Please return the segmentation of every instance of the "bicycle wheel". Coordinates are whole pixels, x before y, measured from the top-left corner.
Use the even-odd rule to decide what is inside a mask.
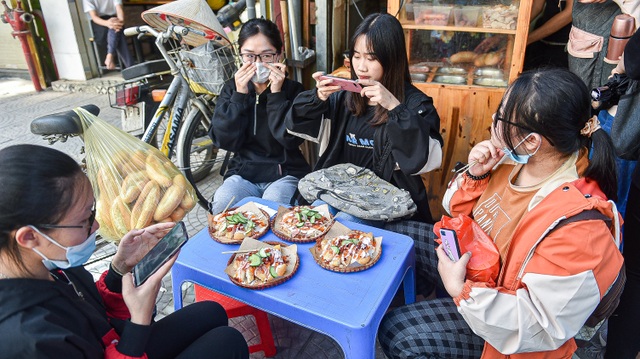
[[[223,179],[220,173],[220,167],[227,151],[216,148],[208,135],[209,121],[208,117],[204,114],[197,107],[193,107],[181,128],[178,137],[177,155],[179,167],[194,187],[197,193],[199,204],[208,211],[208,204],[212,200],[214,192],[220,185]]]

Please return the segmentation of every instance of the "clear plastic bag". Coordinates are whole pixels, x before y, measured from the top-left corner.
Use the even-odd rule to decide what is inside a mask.
[[[100,119],[81,108],[75,110],[81,119],[86,156],[87,175],[92,185],[96,201],[96,218],[100,225],[99,233],[108,240],[117,242],[131,229],[140,229],[159,222],[175,222],[180,220],[197,204],[197,197],[192,186],[174,164],[157,149]]]

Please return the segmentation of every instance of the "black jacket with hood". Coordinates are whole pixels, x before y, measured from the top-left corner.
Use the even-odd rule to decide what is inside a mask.
[[[74,285],[70,285],[60,280],[53,281],[34,279],[0,279],[0,354],[0,358],[121,358],[142,356],[150,330],[150,326],[141,326],[122,319],[116,319],[108,313],[115,314],[109,308],[128,314],[121,295],[113,292],[103,293],[106,289],[105,281],[118,280],[110,274],[104,274],[98,283],[94,283],[92,275],[82,267],[66,268],[65,272]],[[58,278],[65,277],[58,271]],[[81,298],[76,291],[83,293]],[[127,334],[120,338],[123,331]],[[113,350],[117,343],[118,350]],[[113,302],[105,304],[105,300]]]
[[[440,120],[431,98],[407,82],[405,86],[405,101],[389,112],[387,123],[375,127],[373,153],[374,168],[370,168],[381,178],[409,192],[418,209],[413,219],[429,223],[433,223],[429,207],[426,190],[420,174],[425,173],[440,166],[442,159],[442,138],[439,133]],[[286,125],[290,132],[309,140],[320,143],[320,157],[314,169],[321,169],[345,162],[342,158],[347,120],[354,115],[346,108],[347,91],[340,91],[332,94],[326,102],[318,98],[316,88],[302,93],[295,100],[286,118]]]
[[[299,179],[309,172],[310,168],[299,147],[304,140],[287,133],[284,123],[284,118],[294,99],[304,89],[301,83],[285,79],[280,93],[272,93],[269,87],[258,96],[252,82],[248,83],[250,93],[244,94],[236,91],[235,80],[231,79],[225,85],[217,101],[209,133],[215,146],[234,153],[224,177],[236,174],[254,183],[272,182],[289,174]]]

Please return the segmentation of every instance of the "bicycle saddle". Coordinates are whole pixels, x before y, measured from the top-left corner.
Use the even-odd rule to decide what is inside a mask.
[[[63,112],[42,116],[33,120],[30,125],[30,129],[33,134],[42,135],[62,134],[63,135],[74,135],[82,133],[82,127],[80,119],[76,113],[72,110],[68,110]],[[96,116],[99,114],[100,110],[96,105],[90,104],[81,107]]]

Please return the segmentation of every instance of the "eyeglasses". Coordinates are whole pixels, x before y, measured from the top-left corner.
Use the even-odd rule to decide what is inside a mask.
[[[498,121],[500,121],[519,128],[529,132],[531,133],[536,132],[534,133],[539,133],[539,132],[527,126],[522,125],[517,123],[506,120],[500,117],[495,113],[492,115],[493,121],[492,126],[496,128],[497,122]],[[553,147],[554,143],[546,136],[541,134],[541,136],[545,138]]]
[[[241,56],[243,61],[246,62],[255,62],[257,58],[258,59],[265,63],[273,63],[277,54],[275,53],[254,54],[252,53],[243,53],[239,55]]]
[[[44,224],[40,224],[35,227],[51,229],[68,228],[86,228],[86,226],[84,225],[64,225]],[[94,204],[91,210],[90,217],[89,215],[88,222],[89,224],[87,237],[91,236],[91,231],[95,222],[96,209]]]

